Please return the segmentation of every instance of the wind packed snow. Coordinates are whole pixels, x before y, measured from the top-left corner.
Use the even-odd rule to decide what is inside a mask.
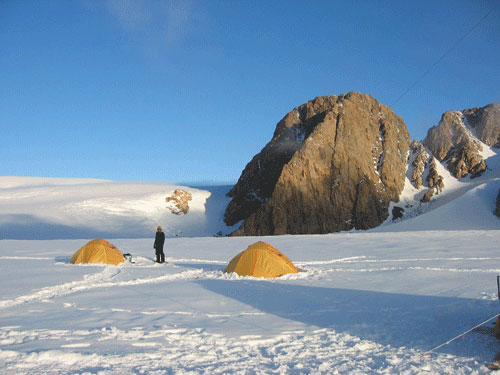
[[[456,180],[439,164],[446,188],[426,206],[419,206],[418,197],[423,193],[406,185],[401,202],[409,206],[404,214],[420,211],[419,216],[385,224],[371,231],[318,235],[262,237],[213,237],[218,232],[228,232],[221,219],[227,200],[228,187],[196,189],[165,184],[145,184],[92,180],[48,179],[0,177],[0,375],[71,374],[87,375],[168,374],[489,374],[487,366],[500,350],[499,342],[492,334],[494,319],[500,308],[497,295],[496,276],[500,274],[500,220],[492,214],[500,185],[498,156],[492,155],[487,161],[489,169],[481,178]],[[229,261],[254,241],[265,240],[288,256],[301,272],[272,279],[244,277],[223,272]],[[131,253],[134,260],[117,266],[69,264],[72,254],[88,241],[99,236],[110,241],[124,253]],[[165,197],[180,187],[193,195],[188,215],[173,215],[166,206]],[[154,264],[153,237],[158,223],[166,228],[166,264]],[[489,319],[493,319],[462,337],[462,333]],[[459,338],[433,351],[437,347],[455,337]]]

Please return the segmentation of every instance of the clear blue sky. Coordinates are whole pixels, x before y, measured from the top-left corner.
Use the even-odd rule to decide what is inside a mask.
[[[222,184],[235,182],[248,161],[270,140],[277,122],[293,108],[317,96],[357,91],[370,94],[404,118],[413,139],[421,140],[446,110],[470,108],[500,101],[500,2],[495,0],[403,1],[214,0],[170,1],[98,0],[0,0],[0,175],[102,178],[133,181],[160,181]]]

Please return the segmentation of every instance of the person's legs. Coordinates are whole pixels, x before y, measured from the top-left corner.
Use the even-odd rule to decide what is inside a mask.
[[[165,255],[163,251],[160,253],[160,258],[161,258],[160,262],[163,263],[165,262]]]
[[[156,261],[157,263],[161,263],[161,253],[158,251],[156,251]]]

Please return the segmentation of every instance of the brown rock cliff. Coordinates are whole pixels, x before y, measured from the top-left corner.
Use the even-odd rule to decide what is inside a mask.
[[[368,95],[352,92],[346,95],[319,97],[293,110],[278,123],[272,140],[252,160],[245,168],[238,182],[228,195],[233,198],[227,208],[225,215],[226,223],[230,225],[244,219],[243,223],[234,235],[254,235],[312,233],[326,233],[353,229],[367,229],[380,225],[388,216],[389,201],[397,201],[404,186],[407,156],[410,143],[408,131],[402,119],[389,108]]]
[[[438,125],[433,127],[428,131],[427,136],[423,142],[426,146],[439,161],[446,162],[447,168],[455,177],[460,178],[467,176],[475,177],[479,176],[486,170],[487,166],[481,155],[482,147],[480,141],[492,145],[498,143],[498,136],[500,132],[500,116],[496,117],[495,104],[481,108],[461,111],[449,111],[444,113]],[[474,124],[477,128],[474,135],[469,124]],[[496,132],[493,126],[497,120],[499,122],[496,126]]]

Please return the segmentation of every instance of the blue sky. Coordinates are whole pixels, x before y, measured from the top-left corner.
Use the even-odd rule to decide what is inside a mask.
[[[459,110],[500,101],[500,3],[494,0],[460,1],[340,1],[188,0],[184,1],[82,0],[0,0],[0,145],[1,175],[58,177],[83,177],[135,181],[165,181],[195,184],[233,184],[249,160],[270,140],[277,122],[289,111],[315,97],[357,91],[370,94],[404,118],[413,139],[423,139],[428,129],[438,122],[442,113],[453,108]]]

